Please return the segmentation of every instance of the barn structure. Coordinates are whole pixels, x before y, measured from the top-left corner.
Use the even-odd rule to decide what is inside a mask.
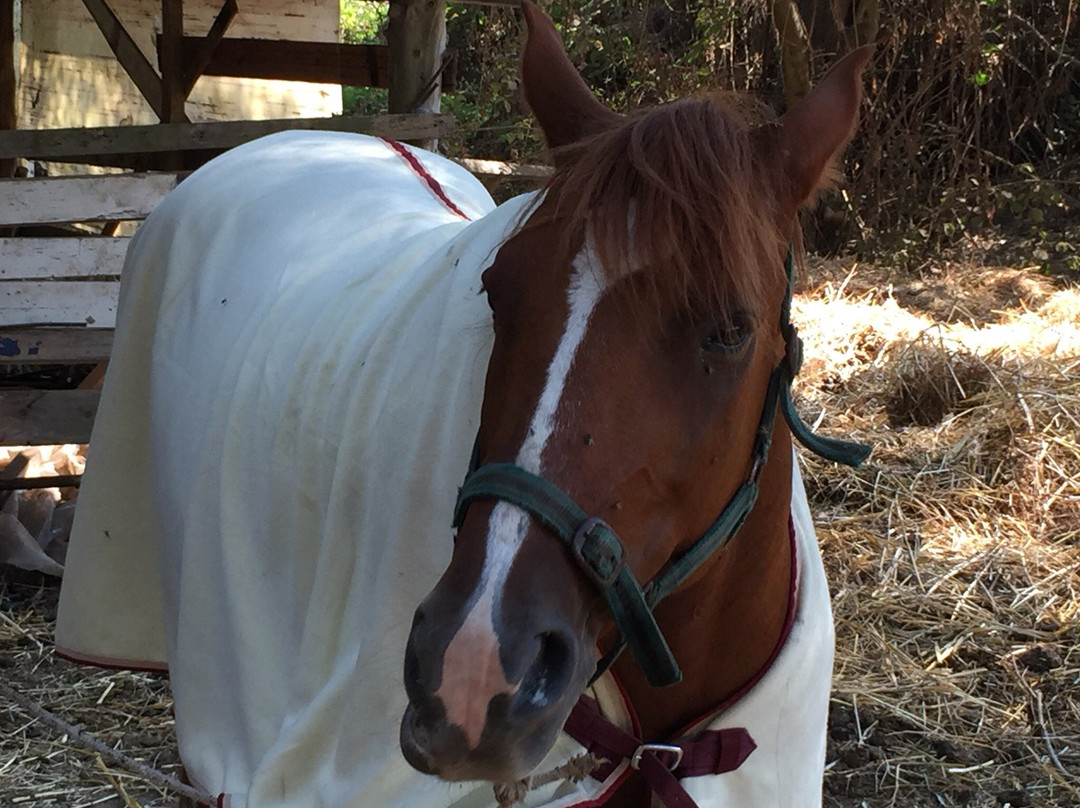
[[[445,33],[445,0],[393,0],[390,5],[386,46],[339,43],[338,0],[0,0],[0,363],[22,367],[97,366],[76,390],[14,384],[10,372],[0,382],[0,444],[79,443],[89,440],[100,380],[110,351],[121,266],[133,226],[189,171],[222,151],[268,133],[299,128],[362,132],[426,144],[452,130],[453,118],[439,113],[440,90],[453,78]],[[341,116],[341,85],[388,87],[389,111],[375,116]]]

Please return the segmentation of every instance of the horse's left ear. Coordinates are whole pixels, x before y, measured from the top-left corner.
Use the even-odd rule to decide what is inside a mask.
[[[821,186],[827,184],[832,164],[854,131],[861,97],[862,72],[874,52],[874,45],[866,45],[853,51],[840,60],[818,84],[796,105],[782,116],[780,141],[785,171],[790,181],[794,203],[797,207],[807,202]]]
[[[584,137],[607,128],[618,120],[618,116],[598,101],[568,57],[561,39],[551,19],[532,2],[525,0],[521,3],[528,30],[528,36],[521,63],[522,83],[525,98],[542,129],[549,147],[556,148],[572,144]]]

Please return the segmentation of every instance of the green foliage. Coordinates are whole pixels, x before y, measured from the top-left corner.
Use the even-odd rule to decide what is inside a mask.
[[[380,88],[343,86],[342,90],[343,96],[343,110],[344,114],[371,115],[385,113],[388,108],[388,90]]]
[[[340,29],[342,41],[352,44],[385,44],[385,30],[389,6],[387,2],[373,2],[369,0],[341,0],[340,11]],[[388,108],[387,91],[379,88],[342,86],[343,113],[348,114],[371,115],[385,112]]]
[[[340,11],[340,28],[342,42],[354,44],[385,44],[385,28],[389,5],[387,1],[375,2],[371,0],[341,0]]]
[[[768,71],[762,70],[761,48],[771,49],[771,35],[762,6],[733,0],[587,0],[580,2],[555,1],[544,5],[562,35],[569,54],[597,95],[610,107],[623,111],[688,95],[705,88],[762,89]],[[448,41],[458,52],[458,97],[471,99],[458,121],[461,132],[451,148],[485,156],[514,160],[537,160],[543,144],[522,103],[518,81],[518,60],[523,39],[523,23],[516,9],[448,4]]]

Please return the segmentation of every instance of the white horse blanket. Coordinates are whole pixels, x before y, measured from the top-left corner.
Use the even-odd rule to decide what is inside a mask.
[[[138,231],[125,266],[115,346],[93,435],[61,597],[56,643],[61,654],[86,662],[170,670],[180,751],[191,781],[234,808],[443,808],[493,805],[489,784],[448,784],[412,771],[398,751],[398,726],[406,705],[401,666],[413,612],[450,560],[452,510],[477,427],[492,330],[479,278],[533,199],[522,196],[498,208],[472,175],[440,157],[370,137],[289,132],[234,149],[186,179]],[[734,773],[683,780],[701,808],[819,805],[832,644],[828,594],[797,470],[793,506],[799,561],[796,622],[779,659],[747,696],[704,724],[713,727],[746,726],[759,748]],[[528,804],[562,808],[593,803],[626,776],[625,763],[604,782],[560,783],[530,794]],[[627,729],[633,722],[617,688],[607,679],[594,692],[605,715]],[[540,770],[560,764],[581,748],[564,735]]]

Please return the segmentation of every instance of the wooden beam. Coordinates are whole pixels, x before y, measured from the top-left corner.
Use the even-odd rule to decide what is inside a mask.
[[[0,227],[56,222],[74,222],[142,219],[180,182],[182,175],[174,173],[144,175],[137,174],[7,180],[0,180]]]
[[[186,150],[220,152],[265,135],[288,130],[315,130],[365,133],[402,140],[445,136],[454,130],[454,118],[450,115],[385,115],[276,119],[258,121],[227,121],[90,128],[0,131],[0,158],[11,157],[46,160],[96,161],[101,156],[157,153]],[[0,194],[0,225],[6,201]]]
[[[204,73],[233,19],[239,11],[235,0],[226,0],[216,17],[213,24],[205,37],[199,40],[189,62],[185,56],[184,79],[184,94],[185,98],[189,95],[199,77]],[[185,44],[182,39],[181,49]]]
[[[111,353],[114,335],[113,329],[77,327],[0,327],[0,364],[86,364],[106,361]]]
[[[0,445],[33,445],[89,442],[92,427],[100,396],[99,390],[48,390],[44,391],[0,390]]]
[[[161,76],[162,98],[161,122],[170,123],[188,121],[184,108],[186,97],[184,90],[184,68],[181,47],[183,36],[183,0],[161,0],[162,16],[162,34],[158,39],[158,59]]]
[[[197,70],[204,75],[325,83],[356,86],[389,87],[389,48],[383,45],[235,38],[223,38],[199,67],[199,60],[206,45],[203,37],[183,37],[182,45],[186,76]]]
[[[18,85],[17,60],[17,40],[15,26],[15,4],[20,0],[0,0],[0,130],[12,130],[17,128],[17,89]],[[0,159],[0,180],[13,176],[15,164],[13,159]]]
[[[138,47],[119,19],[104,0],[83,0],[83,3],[94,19],[117,59],[158,117],[164,121],[164,104],[160,77]]]

